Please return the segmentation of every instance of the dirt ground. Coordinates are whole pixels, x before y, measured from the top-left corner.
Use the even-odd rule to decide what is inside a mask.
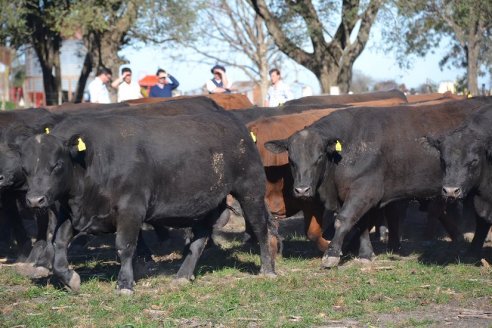
[[[412,319],[419,323],[427,319],[437,322],[429,327],[492,327],[492,294],[489,297],[470,299],[460,304],[449,304],[443,305],[429,304],[425,310],[384,314],[380,314],[373,317],[372,322],[376,322],[378,327],[393,326],[407,326]],[[438,236],[431,241],[425,240],[425,234],[427,227],[425,214],[419,211],[418,204],[413,203],[408,210],[406,219],[402,228],[402,247],[398,255],[403,261],[405,257],[418,256],[419,260],[430,263],[447,263],[454,261],[462,255],[465,243],[454,245],[445,234],[442,228],[437,229]],[[77,241],[69,251],[69,259],[74,262],[95,259],[107,261],[116,261],[116,253],[114,249],[114,237],[110,235]],[[184,234],[182,230],[171,230],[169,240],[160,243],[153,231],[146,231],[143,236],[153,252],[155,261],[175,259],[180,259],[180,252],[184,245]],[[213,235],[214,244],[222,245],[233,240],[241,240],[246,238],[244,234],[244,220],[240,217],[233,215],[229,223]],[[295,217],[280,221],[279,232],[282,236],[304,236],[303,218]],[[352,320],[333,321],[322,327],[366,327],[363,323]],[[492,241],[490,235],[483,249],[483,265],[492,265]],[[372,240],[376,255],[385,252],[385,244],[378,240]],[[473,227],[463,224],[462,228],[466,239],[471,240]],[[11,261],[12,257],[1,259],[0,263],[7,263]],[[176,270],[180,261],[176,261]],[[488,283],[492,283],[492,276],[490,279]],[[378,258],[374,261],[377,265]]]

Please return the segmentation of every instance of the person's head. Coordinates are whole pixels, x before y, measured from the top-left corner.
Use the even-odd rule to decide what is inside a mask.
[[[159,68],[156,73],[156,75],[158,79],[158,83],[163,84],[167,83],[166,82],[167,74],[165,70]]]
[[[270,70],[269,73],[271,81],[272,84],[276,84],[281,78],[281,75],[279,70],[280,69],[274,68]]]
[[[112,77],[112,73],[111,70],[105,67],[99,67],[96,75],[101,79],[103,83],[107,83],[111,81]]]
[[[129,84],[131,83],[132,76],[132,72],[130,68],[126,67],[123,67],[121,71],[121,76],[122,76],[124,81]]]
[[[225,67],[220,65],[215,65],[211,70],[212,74],[214,75],[214,79],[218,80],[222,80],[222,76],[226,71]]]

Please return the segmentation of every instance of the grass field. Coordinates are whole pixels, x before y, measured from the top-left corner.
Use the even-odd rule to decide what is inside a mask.
[[[425,249],[409,242],[403,244],[403,256],[384,253],[380,244],[377,259],[369,265],[350,259],[337,269],[327,270],[320,269],[320,255],[313,245],[298,235],[292,235],[284,241],[284,255],[277,263],[278,277],[274,279],[258,276],[259,264],[259,249],[235,242],[225,248],[213,247],[206,250],[200,262],[196,281],[185,285],[174,285],[172,277],[179,267],[179,253],[156,257],[159,269],[148,277],[138,279],[134,296],[122,296],[114,293],[118,267],[112,248],[94,258],[94,250],[86,256],[75,257],[72,262],[83,279],[80,294],[67,293],[54,279],[32,280],[19,275],[13,266],[3,265],[0,269],[0,327],[314,327],[425,327],[429,326],[492,327],[492,270],[485,261],[462,263],[454,256],[459,249],[449,247],[448,242],[438,241]],[[489,246],[484,253],[491,255]]]

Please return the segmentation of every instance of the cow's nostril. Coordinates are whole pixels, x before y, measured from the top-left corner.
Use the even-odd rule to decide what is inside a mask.
[[[310,187],[296,187],[295,190],[297,194],[301,195],[305,195],[310,189]]]
[[[444,196],[449,197],[457,198],[461,197],[462,193],[462,192],[461,188],[457,187],[446,187],[446,186],[442,188],[442,192]]]
[[[45,197],[43,196],[33,196],[29,197],[26,197],[26,202],[29,207],[42,207],[46,205],[47,203],[47,201]]]

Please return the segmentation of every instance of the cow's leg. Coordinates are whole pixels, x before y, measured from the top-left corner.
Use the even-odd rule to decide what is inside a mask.
[[[304,219],[305,227],[305,232],[308,239],[316,244],[316,245],[321,252],[325,252],[328,248],[330,242],[323,237],[323,226],[322,226],[324,211],[323,206],[317,202],[311,202],[306,204],[303,208]]]
[[[198,261],[205,248],[208,241],[211,235],[212,231],[212,225],[204,223],[197,224],[192,228],[193,236],[191,243],[187,244],[184,252],[185,258],[175,278],[179,280],[183,279],[188,281],[194,279],[194,272]],[[227,215],[228,213],[223,214]]]
[[[473,199],[476,215],[476,221],[475,234],[469,249],[468,253],[472,256],[476,256],[480,254],[484,243],[488,233],[492,224],[492,206],[488,202],[483,200],[480,196],[475,196]]]
[[[74,292],[78,292],[80,288],[80,276],[73,270],[69,268],[67,256],[67,252],[70,241],[72,240],[74,231],[70,220],[65,220],[58,228],[55,233],[54,244],[53,242],[54,251],[53,272],[62,282]]]
[[[491,224],[479,216],[477,214],[476,218],[476,222],[475,233],[467,253],[471,256],[478,257],[480,256],[482,249],[484,243],[491,227]]]
[[[457,206],[459,204],[455,203],[453,204],[449,204],[441,214],[439,217],[439,220],[450,237],[454,243],[458,243],[464,240],[463,234],[461,233],[457,223],[463,218]]]
[[[126,211],[121,211],[121,213],[125,213],[125,216],[121,215],[118,219],[117,224],[115,246],[121,263],[117,284],[117,289],[120,294],[132,294],[133,292],[134,281],[133,262],[133,257],[137,246],[139,233],[142,225],[142,220],[140,215],[131,215],[132,211],[128,210]]]
[[[261,255],[261,273],[274,276],[275,274],[275,269],[274,260],[278,250],[278,235],[274,229],[273,217],[270,216],[267,210],[263,197],[260,193],[259,195],[235,195],[242,207],[245,221],[249,223],[251,228],[259,243]]]
[[[17,198],[15,192],[8,192],[3,195],[2,201],[2,205],[7,223],[7,228],[11,227],[17,245],[18,253],[18,262],[25,262],[32,248],[31,240],[27,233],[26,229],[23,224],[22,221],[17,204]]]
[[[389,204],[384,207],[384,213],[388,226],[389,233],[388,236],[388,250],[392,252],[398,252],[401,247],[401,233],[400,228],[402,222],[406,216],[406,213],[408,205],[408,201],[396,201]]]
[[[349,194],[335,220],[336,233],[322,259],[322,265],[327,268],[333,267],[337,266],[340,261],[340,257],[342,253],[342,247],[345,237],[363,215],[373,207],[375,206],[379,198],[375,195],[371,194],[371,190],[381,190],[372,183],[366,185],[371,187],[366,189],[365,185],[353,186]]]
[[[39,266],[38,261],[43,257],[46,250],[47,244],[47,238],[49,222],[49,213],[46,211],[37,211],[31,210],[35,218],[37,229],[36,240],[30,253],[26,261],[28,263],[34,263],[35,266]],[[46,268],[51,267],[51,263],[50,266]],[[49,241],[52,242],[52,240]]]
[[[360,239],[359,254],[359,258],[366,260],[371,261],[375,256],[370,238],[369,229],[364,229],[361,233],[359,239]]]

